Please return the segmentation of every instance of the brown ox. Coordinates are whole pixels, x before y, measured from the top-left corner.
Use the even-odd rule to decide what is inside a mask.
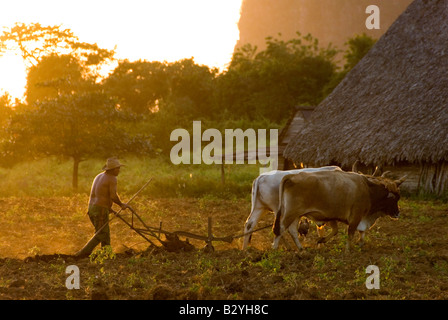
[[[298,218],[304,216],[320,224],[328,223],[332,229],[331,234],[319,241],[324,242],[337,233],[337,221],[348,224],[348,232],[347,249],[350,249],[353,236],[356,230],[360,230],[361,234],[373,225],[378,217],[386,215],[397,219],[399,215],[398,201],[400,197],[398,188],[405,179],[393,180],[382,177],[367,176],[351,172],[335,171],[327,171],[323,172],[303,173],[285,176],[282,180],[279,193],[280,197],[279,211],[277,214],[273,230],[276,237],[272,248],[276,249],[284,231],[288,228],[290,224]],[[296,235],[291,235],[297,247],[301,250],[302,246]]]

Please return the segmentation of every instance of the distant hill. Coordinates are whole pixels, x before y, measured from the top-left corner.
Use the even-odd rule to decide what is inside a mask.
[[[297,37],[295,32],[299,31],[302,35],[310,34],[319,40],[320,45],[326,46],[331,43],[340,49],[345,49],[344,43],[353,35],[365,33],[374,38],[378,39],[407,7],[413,0],[243,0],[239,25],[240,39],[234,48],[238,48],[248,43],[258,46],[262,51],[265,47],[265,37],[272,36],[279,39],[278,34],[281,33],[281,39],[286,40]],[[368,5],[377,5],[380,9],[380,30],[368,30],[364,24],[368,16],[365,12]]]

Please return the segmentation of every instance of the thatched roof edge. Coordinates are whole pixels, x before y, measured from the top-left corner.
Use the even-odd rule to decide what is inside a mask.
[[[368,165],[391,164],[403,161],[414,163],[448,161],[448,1],[438,0],[415,0],[393,24],[369,52],[335,89],[315,110],[311,121],[286,148],[283,156],[295,162],[323,165],[334,161],[344,165],[350,165],[357,159]]]

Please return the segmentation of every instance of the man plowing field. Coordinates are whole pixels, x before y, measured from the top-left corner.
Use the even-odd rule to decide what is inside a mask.
[[[95,229],[95,234],[80,251],[74,255],[78,257],[84,257],[89,256],[95,247],[100,243],[102,247],[110,244],[109,215],[113,203],[118,204],[123,210],[131,207],[121,201],[117,193],[117,177],[119,173],[122,165],[117,158],[109,158],[103,168],[103,172],[97,175],[93,181],[89,200],[88,213],[90,219]]]
[[[115,158],[108,158],[106,164],[103,168],[104,171],[96,176],[92,184],[89,202],[88,213],[90,219],[95,229],[95,233],[82,249],[74,255],[78,258],[88,257],[100,242],[102,247],[110,245],[110,236],[109,223],[114,217],[118,218],[154,247],[158,246],[148,237],[154,237],[167,251],[190,251],[196,247],[189,243],[188,238],[200,240],[204,240],[206,243],[205,251],[213,251],[215,247],[211,246],[213,241],[222,241],[230,243],[235,239],[246,235],[246,234],[234,236],[216,237],[212,234],[212,227],[211,216],[208,220],[208,234],[204,236],[185,231],[177,231],[173,232],[162,230],[161,223],[159,228],[148,226],[129,204],[147,185],[151,182],[152,178],[148,180],[144,186],[125,204],[121,201],[117,193],[117,180],[122,164]],[[119,214],[125,209],[129,209],[131,216],[130,221]],[[112,208],[113,203],[117,204],[122,208],[116,213]],[[188,239],[184,242],[178,238],[182,235]],[[271,226],[267,226],[256,230],[251,230],[250,233],[266,228]],[[109,219],[109,213],[114,213],[113,217]],[[163,241],[161,238],[161,233],[166,237]]]

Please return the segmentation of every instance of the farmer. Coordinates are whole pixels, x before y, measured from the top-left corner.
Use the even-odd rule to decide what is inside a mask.
[[[108,223],[109,219],[109,214],[113,203],[118,204],[123,210],[131,207],[126,204],[122,203],[117,193],[117,177],[119,174],[121,166],[124,166],[115,158],[109,158],[102,170],[104,171],[96,176],[92,184],[89,202],[88,214],[91,221],[95,228],[95,234],[81,250],[74,255],[78,257],[84,257],[89,256],[95,247],[100,243],[102,247],[110,245],[110,232]]]

